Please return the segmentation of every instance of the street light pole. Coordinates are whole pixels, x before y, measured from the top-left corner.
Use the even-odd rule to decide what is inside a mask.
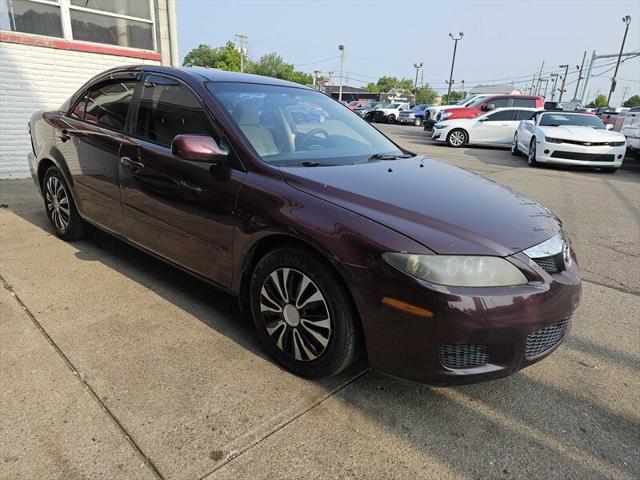
[[[422,68],[423,67],[423,63],[421,62],[419,63],[414,63],[413,65],[416,70],[416,73],[414,87],[414,94],[417,93],[418,73],[421,67]]]
[[[340,74],[339,95],[339,100],[341,103],[342,99],[343,79],[343,73],[344,53],[344,45],[339,45],[339,49],[341,53],[340,66]]]
[[[560,65],[559,68],[564,68],[565,70],[564,76],[562,78],[562,85],[560,91],[559,102],[563,101],[562,100],[567,75],[569,66],[568,64],[564,65]]]
[[[462,39],[464,34],[463,32],[459,32],[459,37],[455,37],[453,34],[449,33],[450,38],[454,41],[454,48],[451,67],[449,80],[448,84],[447,103],[450,103],[450,96],[453,82],[452,79],[455,62],[458,41]]]
[[[621,19],[626,24],[625,31],[622,42],[616,65],[615,69],[614,74],[611,81],[611,85],[607,101],[607,105],[611,104],[610,103],[611,97],[615,89],[617,81],[616,79],[624,47],[629,27],[631,20],[631,15],[627,15]]]

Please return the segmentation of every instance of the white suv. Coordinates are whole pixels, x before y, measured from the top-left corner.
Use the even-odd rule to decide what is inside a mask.
[[[385,108],[375,109],[372,113],[372,121],[376,122],[380,122],[385,121],[388,123],[394,123],[398,117],[401,111],[405,111],[410,109],[409,103],[400,103],[392,103],[384,107]]]

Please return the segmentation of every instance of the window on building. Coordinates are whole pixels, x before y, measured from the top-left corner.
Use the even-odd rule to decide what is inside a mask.
[[[36,2],[28,0],[0,0],[0,30],[28,33],[63,38],[63,33],[61,19],[61,9],[57,0],[53,0],[45,2]]]
[[[138,49],[154,50],[154,25],[152,13],[151,0],[0,0],[0,30],[12,31],[106,44]],[[65,23],[64,18],[68,19]]]
[[[84,114],[84,120],[98,125],[107,128],[120,132],[124,131],[124,127],[130,104],[137,81],[135,80],[125,80],[121,81],[113,81],[93,87],[89,93]]]
[[[210,135],[218,141],[219,137],[215,132],[211,122],[202,109],[194,94],[185,86],[174,79],[162,76],[149,75],[145,81],[139,105],[136,123],[136,136],[164,146],[169,147],[177,134],[203,134]]]

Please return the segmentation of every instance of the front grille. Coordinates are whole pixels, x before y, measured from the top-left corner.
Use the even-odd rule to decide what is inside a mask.
[[[562,143],[579,145],[584,146],[620,146],[624,145],[625,142],[593,142],[581,141],[562,139],[561,141]]]
[[[599,162],[613,162],[615,159],[615,155],[611,154],[594,154],[588,153],[570,152],[555,150],[550,157],[555,158],[560,158],[572,160],[577,160]]]
[[[570,319],[569,318],[531,333],[527,336],[525,356],[526,359],[531,359],[547,351],[556,345],[565,336]]]
[[[549,274],[555,274],[565,270],[565,266],[564,257],[562,252],[558,253],[558,254],[546,257],[537,258],[533,258],[534,261]]]
[[[489,358],[486,345],[447,344],[440,346],[440,353],[441,363],[448,368],[456,369],[473,368],[488,364]]]

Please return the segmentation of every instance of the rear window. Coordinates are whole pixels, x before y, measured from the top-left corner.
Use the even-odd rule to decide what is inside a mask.
[[[513,101],[513,106],[517,107],[534,108],[536,107],[536,100],[531,98],[514,98]]]

